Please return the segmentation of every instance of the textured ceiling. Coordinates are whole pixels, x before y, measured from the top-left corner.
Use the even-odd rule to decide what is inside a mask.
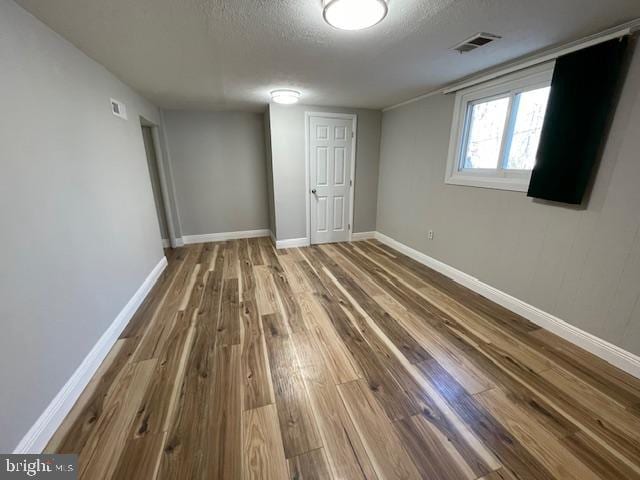
[[[304,104],[381,108],[409,99],[460,78],[554,44],[572,40],[639,17],[640,0],[389,0],[389,16],[383,22],[368,30],[353,32],[335,30],[322,20],[320,0],[16,0],[20,4],[131,86],[161,107],[175,108],[263,110],[272,88],[289,87],[301,90]],[[503,39],[465,56],[451,51],[451,47],[481,30],[501,35]]]

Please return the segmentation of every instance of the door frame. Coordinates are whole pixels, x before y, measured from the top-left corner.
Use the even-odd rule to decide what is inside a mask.
[[[348,242],[352,241],[353,230],[355,180],[356,151],[357,137],[357,114],[336,113],[330,112],[305,111],[305,177],[306,221],[306,239],[308,244],[311,245],[311,227],[310,223],[311,219],[310,212],[311,195],[310,182],[310,125],[312,117],[351,119],[352,123],[352,133],[353,133],[351,150],[350,185],[350,200],[348,224],[350,225],[348,236]]]
[[[166,173],[164,165],[164,159],[161,141],[160,126],[140,115],[139,118],[141,127],[148,127],[151,131],[156,162],[156,166],[158,170],[161,194],[163,201],[165,219],[166,219],[170,245],[169,246],[163,245],[163,248],[174,248],[181,246],[176,235],[175,226],[171,206],[174,199],[169,188],[169,179]]]

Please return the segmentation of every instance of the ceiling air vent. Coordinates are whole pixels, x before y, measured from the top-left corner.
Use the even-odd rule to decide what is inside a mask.
[[[463,53],[467,53],[481,47],[503,37],[494,34],[486,33],[479,33],[452,48],[462,54]]]

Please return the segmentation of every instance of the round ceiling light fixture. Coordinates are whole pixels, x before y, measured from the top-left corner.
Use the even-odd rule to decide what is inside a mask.
[[[387,15],[388,7],[386,0],[324,0],[324,7],[323,14],[325,21],[334,27],[345,30],[358,30],[368,28],[380,22]]]
[[[297,103],[300,97],[300,92],[294,90],[286,89],[279,89],[271,92],[271,97],[273,102],[280,104],[290,105]]]

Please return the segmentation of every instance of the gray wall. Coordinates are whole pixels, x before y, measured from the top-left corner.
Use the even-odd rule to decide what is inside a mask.
[[[261,229],[267,229],[269,224],[265,146],[263,114],[253,113],[226,112],[166,111],[163,114],[181,228],[183,235],[195,235]]]
[[[0,252],[0,452],[12,451],[163,256],[140,125],[139,115],[157,123],[158,111],[103,68],[9,0],[0,0],[0,87],[4,112],[0,119],[0,217],[2,225],[2,248]],[[125,121],[110,114],[110,96],[124,102],[130,119]]]
[[[384,113],[382,134],[377,226],[379,231],[585,330],[640,355],[640,52],[636,51],[587,209],[581,210],[531,200],[521,193],[444,184],[445,169],[454,97],[439,95]],[[434,241],[427,240],[428,229],[436,231]]]
[[[306,237],[305,160],[305,111],[317,111],[339,113],[355,113],[357,117],[356,174],[355,182],[354,232],[363,232],[375,230],[381,118],[381,112],[374,110],[308,106],[301,105],[287,106],[272,104],[269,108],[270,115],[275,209],[278,240]]]

